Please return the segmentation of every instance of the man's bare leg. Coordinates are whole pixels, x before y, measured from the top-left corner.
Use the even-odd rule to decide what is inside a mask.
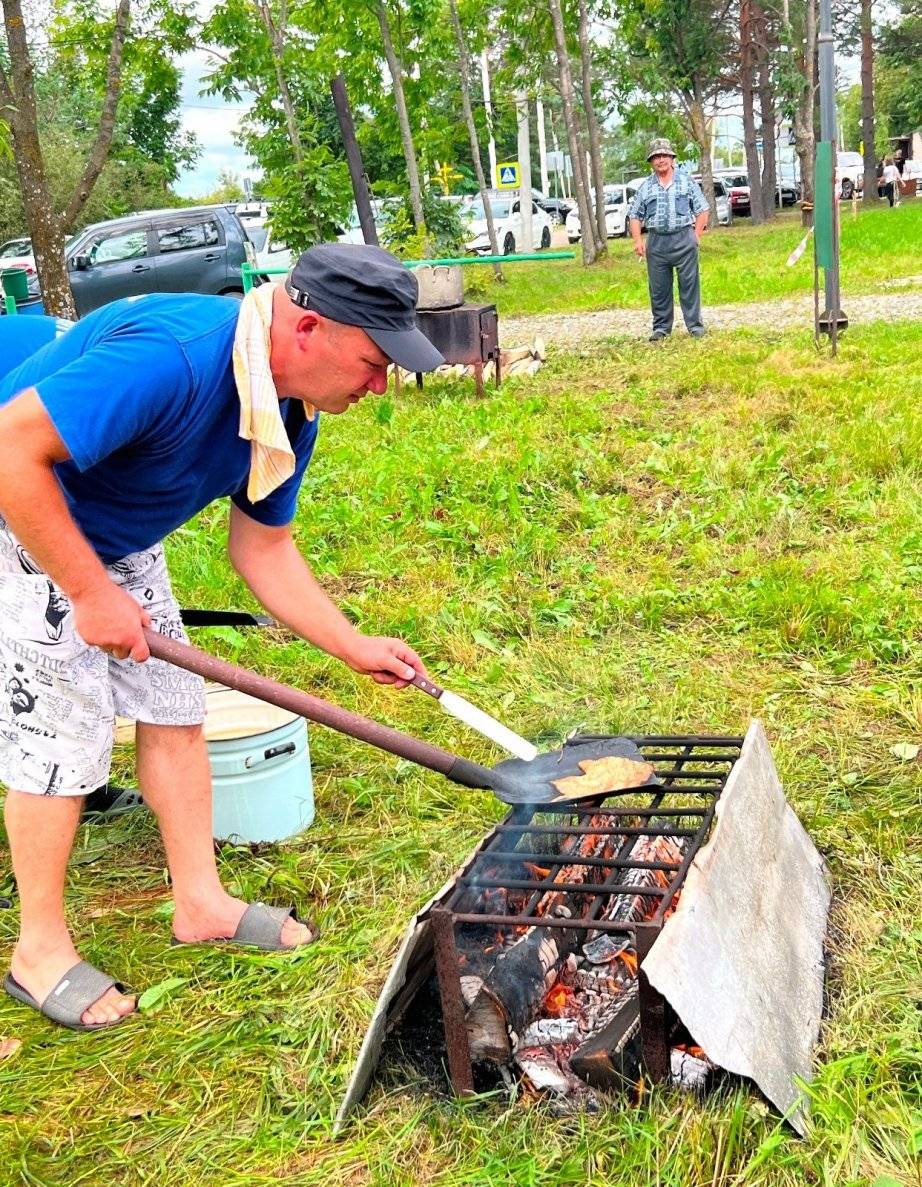
[[[6,794],[5,821],[20,901],[20,934],[11,959],[11,976],[41,1004],[69,969],[81,959],[75,948],[67,927],[64,909],[64,890],[68,860],[79,821],[83,796],[43,796],[11,790]],[[86,1025],[111,1023],[134,1010],[134,997],[122,995],[113,986],[81,1016]]]
[[[202,729],[198,726],[164,726],[138,722],[136,731],[137,771],[142,796],[157,816],[172,880],[175,905],[173,928],[176,939],[185,942],[232,936],[248,904],[226,893],[219,880],[213,847],[210,767]],[[281,943],[294,947],[311,940],[309,929],[289,918],[282,927]]]

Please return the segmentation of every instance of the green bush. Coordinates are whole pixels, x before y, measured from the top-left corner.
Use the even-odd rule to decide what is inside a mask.
[[[443,200],[436,191],[423,192],[422,201],[425,226],[424,231],[416,231],[409,194],[401,195],[398,201],[388,204],[383,220],[381,235],[382,245],[403,259],[415,259],[457,255],[463,253],[466,234],[465,224],[457,205]]]

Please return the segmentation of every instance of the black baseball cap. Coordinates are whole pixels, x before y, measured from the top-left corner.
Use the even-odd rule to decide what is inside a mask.
[[[427,372],[443,364],[444,358],[419,329],[416,322],[418,283],[415,275],[392,254],[376,246],[335,243],[315,245],[302,254],[285,280],[286,292],[293,302],[342,324],[360,327],[392,361],[405,370]]]

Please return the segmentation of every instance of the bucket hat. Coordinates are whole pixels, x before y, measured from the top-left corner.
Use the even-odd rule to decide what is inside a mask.
[[[672,146],[670,141],[666,138],[656,138],[651,141],[647,155],[647,161],[650,161],[653,156],[660,155],[668,155],[675,159],[677,155]]]

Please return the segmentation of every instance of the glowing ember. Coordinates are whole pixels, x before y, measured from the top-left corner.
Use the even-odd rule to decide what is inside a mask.
[[[559,1016],[567,1007],[573,995],[571,989],[558,982],[547,993],[544,1004],[547,1012],[552,1016]]]
[[[534,877],[543,879],[548,877],[551,871],[550,868],[543,867],[531,862],[524,861],[523,864],[524,868]]]

